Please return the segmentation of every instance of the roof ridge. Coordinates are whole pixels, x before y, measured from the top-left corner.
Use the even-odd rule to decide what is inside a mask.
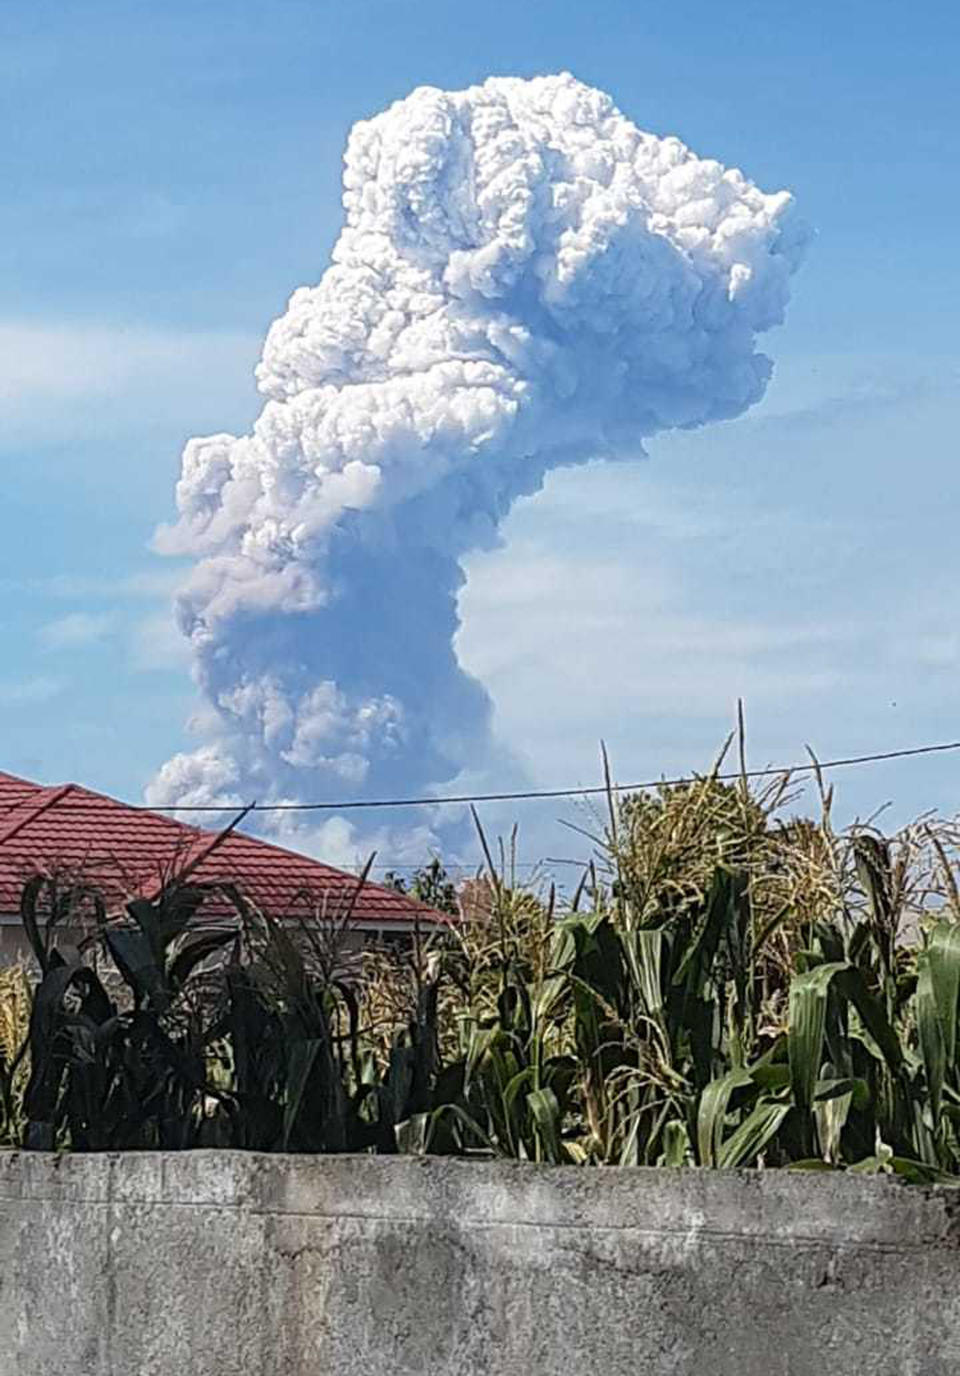
[[[106,845],[115,821],[139,817],[152,834],[132,843],[136,852],[146,843],[146,851],[138,857],[149,861],[152,846],[177,850],[178,840],[186,843],[184,853],[190,872],[210,866],[212,853],[220,853],[229,867],[231,858],[243,868],[270,870],[271,857],[276,869],[286,861],[288,866],[307,867],[313,872],[305,882],[311,888],[348,886],[361,909],[368,899],[385,910],[383,915],[415,922],[418,916],[435,921],[445,917],[429,904],[323,860],[248,831],[232,831],[224,838],[226,828],[206,829],[158,812],[145,805],[134,805],[76,783],[46,786],[0,773],[0,777],[22,785],[30,792],[12,808],[0,814],[0,849],[24,831],[28,833],[11,848],[15,854],[29,842],[29,825],[51,810],[54,814],[47,827],[86,836],[89,849],[91,825],[86,824],[84,798],[103,805],[100,818],[95,807],[89,809],[96,820],[92,830],[105,832],[100,845]],[[114,863],[128,863],[130,844],[120,840]],[[8,856],[0,854],[0,872],[8,868]],[[56,806],[69,797],[70,801],[62,808]]]
[[[295,860],[322,867],[341,879],[347,879],[360,883],[361,875],[330,864],[328,862],[278,844],[247,832],[234,831],[225,843],[225,849],[231,840],[237,839],[251,842],[260,847],[264,847]],[[361,884],[362,890],[372,890],[390,897],[417,911],[438,912],[428,903],[423,902],[388,886],[366,879]]]
[[[75,782],[59,785],[46,785],[0,770],[0,783],[6,781],[25,785],[33,790],[33,796],[58,792],[62,797],[71,792],[106,803],[130,813],[134,813],[147,817],[152,821],[159,822],[176,831],[189,832],[195,835],[217,835],[204,828],[154,810],[147,804],[131,803],[106,793]],[[28,800],[24,799],[13,811],[19,810]]]
[[[152,821],[160,822],[177,831],[190,833],[195,836],[217,835],[205,828],[156,811],[147,804],[131,803],[94,789],[74,783],[68,786],[72,791],[109,804],[128,813],[148,818]]]
[[[55,805],[76,787],[72,783],[40,789],[39,794],[33,794],[8,813],[0,827],[0,846],[8,841],[27,825]]]
[[[35,780],[31,780],[24,777],[16,775],[7,771],[0,771],[0,782],[7,781],[26,785],[36,790],[40,790],[52,786],[41,784]]]

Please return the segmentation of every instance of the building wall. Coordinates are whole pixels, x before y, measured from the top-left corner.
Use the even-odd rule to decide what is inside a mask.
[[[31,969],[36,965],[32,949],[20,921],[0,921],[0,964],[5,966],[21,964]],[[57,927],[56,944],[62,948],[76,944],[88,935],[88,929]]]
[[[819,1174],[563,1169],[408,1158],[299,1158],[205,1152],[114,1156],[0,1155],[0,1372],[32,1376],[371,1376],[746,1376],[951,1376],[960,1371],[960,1200],[954,1190],[905,1188],[885,1179]]]

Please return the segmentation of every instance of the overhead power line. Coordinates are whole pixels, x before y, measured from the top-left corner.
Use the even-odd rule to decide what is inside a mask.
[[[358,799],[325,802],[252,803],[247,811],[260,813],[293,812],[328,812],[473,804],[493,802],[513,802],[593,796],[607,794],[607,784],[593,786],[432,796],[402,797],[370,800]],[[944,743],[837,758],[824,761],[812,761],[741,771],[720,772],[713,777],[721,781],[730,781],[821,772],[879,762],[918,757],[960,750],[960,740]],[[693,783],[710,776],[693,774],[631,783],[609,785],[612,792],[621,793]],[[216,813],[237,812],[237,804],[180,804],[156,807],[143,806],[139,810],[168,813]]]
[[[587,861],[571,857],[554,857],[548,856],[536,861],[510,861],[507,866],[508,870],[538,871],[553,866],[573,866],[582,868]],[[429,863],[395,862],[374,862],[371,868],[374,871],[385,871],[393,873],[409,873],[414,874],[430,869]],[[478,869],[478,863],[454,862],[442,861],[442,869],[448,874],[466,873],[475,874]]]

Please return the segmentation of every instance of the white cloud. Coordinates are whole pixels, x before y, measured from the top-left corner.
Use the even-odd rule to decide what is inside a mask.
[[[232,761],[213,746],[205,746],[191,753],[182,752],[171,758],[145,790],[145,801],[152,806],[167,806],[170,794],[175,794],[177,801],[185,807],[198,806],[210,806],[239,807],[243,805],[242,797],[236,790],[238,779],[236,768]]]
[[[428,823],[418,822],[396,829],[361,825],[341,815],[326,815],[307,812],[286,811],[267,814],[258,820],[264,839],[348,871],[359,871],[372,854],[384,856],[397,865],[419,865],[441,849],[436,834]],[[372,883],[382,879],[382,866],[373,871]]]
[[[57,600],[114,601],[162,600],[168,602],[173,596],[183,576],[177,569],[166,567],[118,574],[114,576],[94,576],[84,573],[65,573],[49,576],[0,578],[0,592],[15,594],[30,594]]]
[[[176,626],[171,609],[167,607],[142,619],[130,629],[130,664],[132,669],[139,672],[167,671],[186,667],[190,658],[188,644]]]
[[[265,779],[280,793],[330,792],[348,777],[371,794],[399,786],[419,792],[490,755],[488,702],[450,654],[463,557],[494,544],[512,502],[538,490],[549,470],[606,455],[635,459],[651,435],[738,415],[762,397],[772,365],[757,347],[760,334],[781,322],[807,236],[792,214],[789,192],[764,193],[736,170],[640,130],[604,95],[564,74],[527,81],[497,78],[457,93],[423,87],[351,132],[344,163],[344,226],[319,284],[297,289],[267,336],[256,377],[267,400],[249,432],[198,434],[183,450],[176,525],[160,529],[155,548],[197,560],[179,599],[179,618],[191,636],[197,684],[221,715],[212,769],[229,753],[250,789]],[[330,683],[337,710],[311,700],[317,684]],[[196,751],[185,777],[190,789],[205,760]]]
[[[138,432],[164,416],[163,399],[176,396],[178,411],[190,417],[190,423],[208,424],[215,414],[249,412],[254,398],[253,367],[259,343],[241,333],[162,330],[114,324],[0,319],[0,406],[4,415],[4,444],[71,442],[135,428]]]
[[[904,651],[913,655],[917,664],[932,670],[954,670],[960,658],[960,638],[955,634],[943,633],[920,636],[912,645],[904,646]]]
[[[245,336],[228,333],[197,332],[192,333],[136,328],[119,324],[85,324],[0,320],[0,355],[4,360],[0,378],[0,404],[24,406],[32,401],[112,396],[122,387],[179,375],[185,378],[210,365],[213,358],[229,354],[230,366],[235,367],[238,354],[249,356],[251,367],[258,347]]]
[[[73,612],[56,619],[41,627],[37,635],[44,647],[50,650],[63,650],[83,647],[103,640],[112,632],[114,625],[113,615],[106,613]]]
[[[44,703],[59,695],[63,687],[61,682],[53,678],[41,676],[36,676],[19,681],[0,683],[0,704],[11,706],[25,704]]]

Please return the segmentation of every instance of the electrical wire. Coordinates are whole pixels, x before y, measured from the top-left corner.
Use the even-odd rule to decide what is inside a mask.
[[[247,810],[252,813],[305,812],[331,812],[475,804],[494,802],[516,802],[602,795],[608,793],[608,785],[450,795],[402,797],[369,800],[359,799],[325,802],[251,803]],[[711,776],[721,781],[791,776],[802,773],[815,773],[879,762],[926,756],[960,750],[960,740],[944,743],[843,757],[822,761],[811,760],[806,762],[755,769],[729,771]],[[217,813],[238,812],[238,804],[183,804],[156,806],[130,804],[134,810],[158,813]],[[693,774],[624,784],[609,784],[609,791],[614,793],[637,792],[660,787],[672,787],[696,782],[710,776]],[[82,801],[71,802],[71,811],[86,806]]]

